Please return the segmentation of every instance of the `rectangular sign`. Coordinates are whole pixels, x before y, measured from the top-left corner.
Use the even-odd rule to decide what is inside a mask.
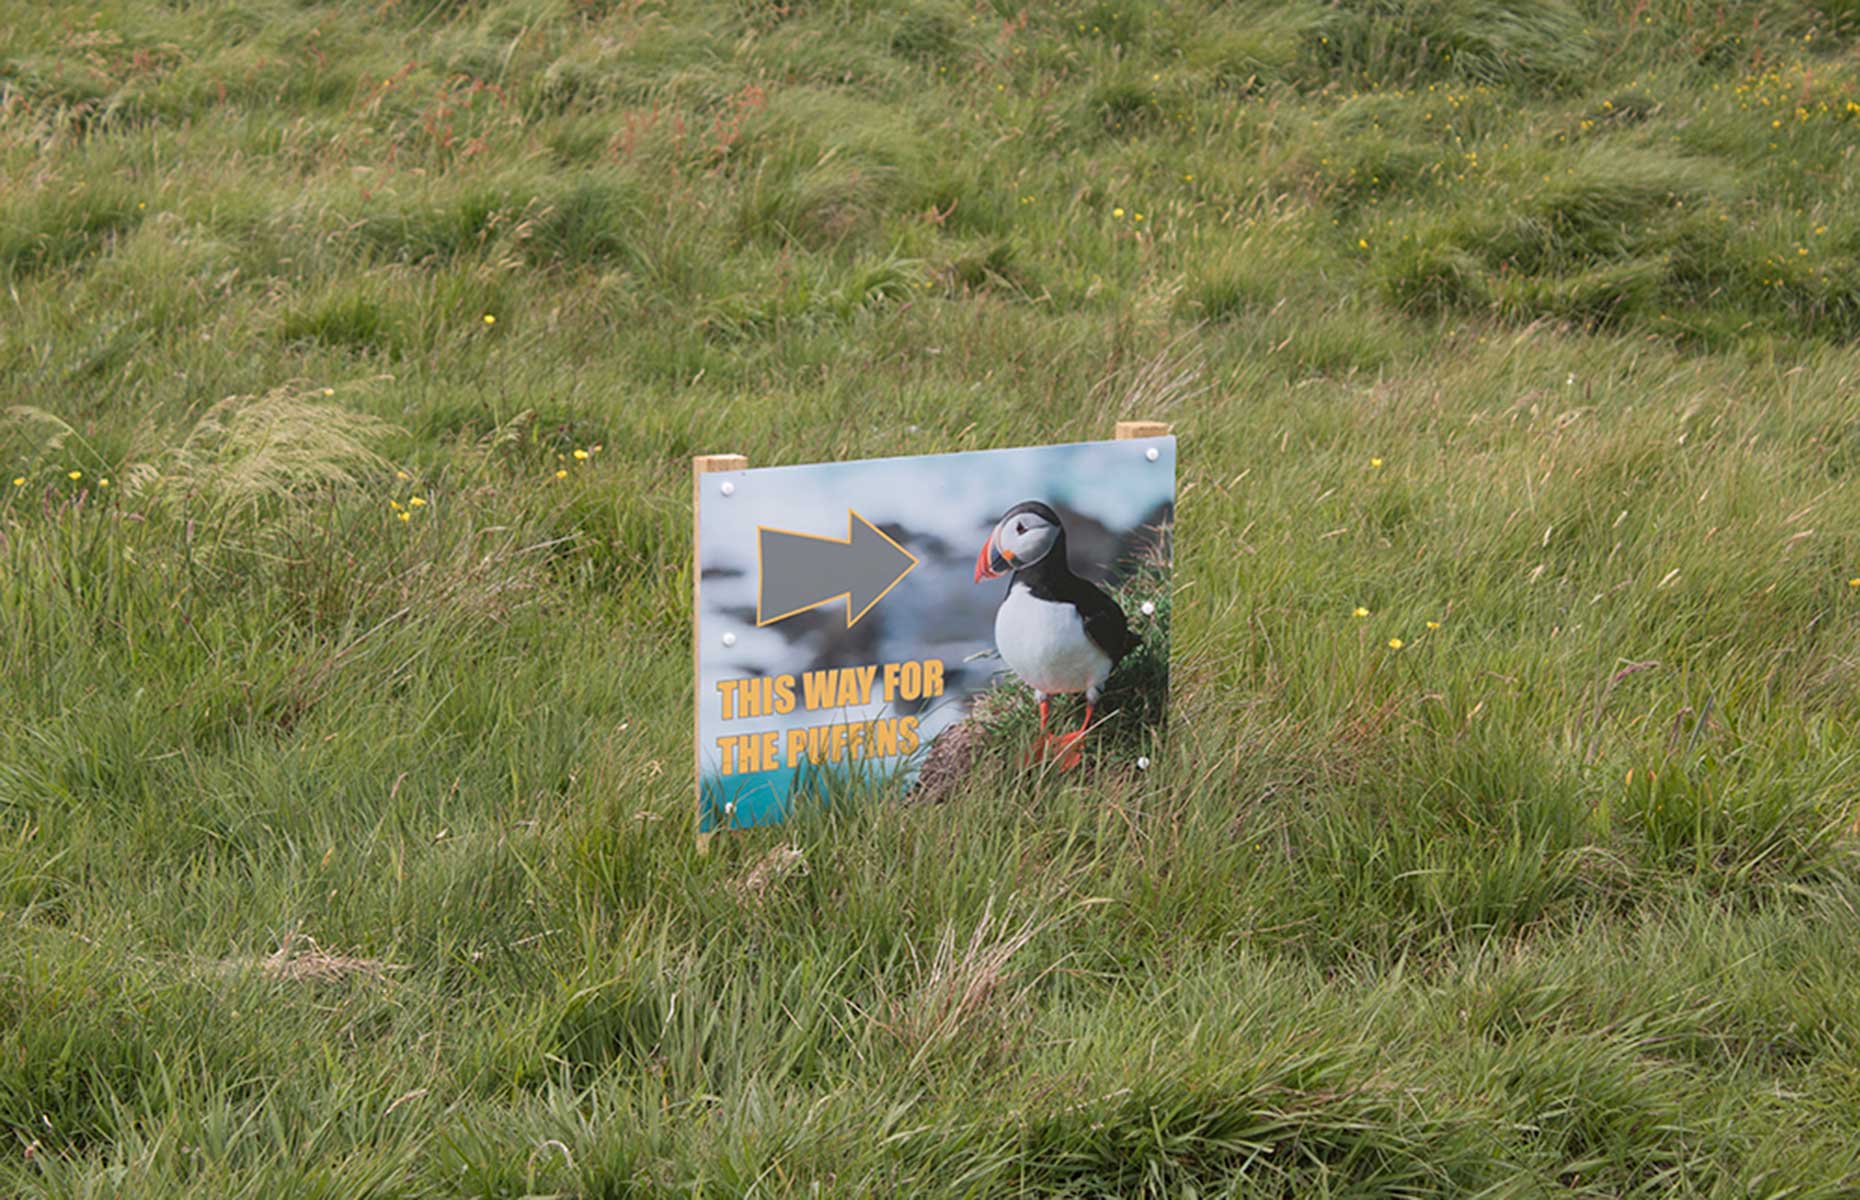
[[[941,738],[1063,771],[1116,754],[1140,765],[1163,720],[1167,694],[1170,543],[1175,497],[1175,439],[1162,434],[1113,441],[762,469],[717,469],[742,460],[700,459],[697,489],[696,683],[699,832],[781,822],[801,800],[827,801],[850,786],[916,787]]]

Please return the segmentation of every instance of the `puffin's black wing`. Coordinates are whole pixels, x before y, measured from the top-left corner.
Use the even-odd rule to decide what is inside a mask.
[[[1116,664],[1135,647],[1124,612],[1112,598],[1094,584],[1074,576],[1064,598],[1077,606],[1088,638]]]

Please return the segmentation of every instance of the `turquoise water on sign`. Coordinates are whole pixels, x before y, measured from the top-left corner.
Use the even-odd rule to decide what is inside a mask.
[[[698,830],[707,833],[723,828],[742,829],[787,821],[798,804],[831,808],[835,798],[880,789],[895,794],[910,776],[916,761],[915,754],[899,762],[874,761],[818,767],[810,765],[728,776],[706,774],[702,781]]]
[[[795,767],[729,776],[706,775],[702,781],[699,832],[709,832],[726,827],[740,829],[786,821],[803,772]],[[733,803],[733,811],[726,809]]]

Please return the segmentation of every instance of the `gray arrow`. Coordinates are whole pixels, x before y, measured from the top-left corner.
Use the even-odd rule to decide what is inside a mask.
[[[842,598],[846,600],[846,625],[851,628],[919,563],[916,557],[850,508],[847,536],[841,539],[758,526],[758,626],[767,625]]]

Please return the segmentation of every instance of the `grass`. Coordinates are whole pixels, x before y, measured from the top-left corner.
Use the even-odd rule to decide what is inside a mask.
[[[1860,893],[1860,497],[1857,15],[1852,4],[1417,0],[1284,4],[500,0],[107,2],[0,24],[0,1191],[19,1196],[1018,1195],[1851,1195],[1860,1189],[1860,957],[1848,932]],[[1169,741],[1147,772],[1030,773],[1003,757],[935,807],[849,797],[786,828],[693,845],[687,629],[690,455],[737,450],[761,465],[1103,437],[1120,416],[1170,420],[1182,440]]]

